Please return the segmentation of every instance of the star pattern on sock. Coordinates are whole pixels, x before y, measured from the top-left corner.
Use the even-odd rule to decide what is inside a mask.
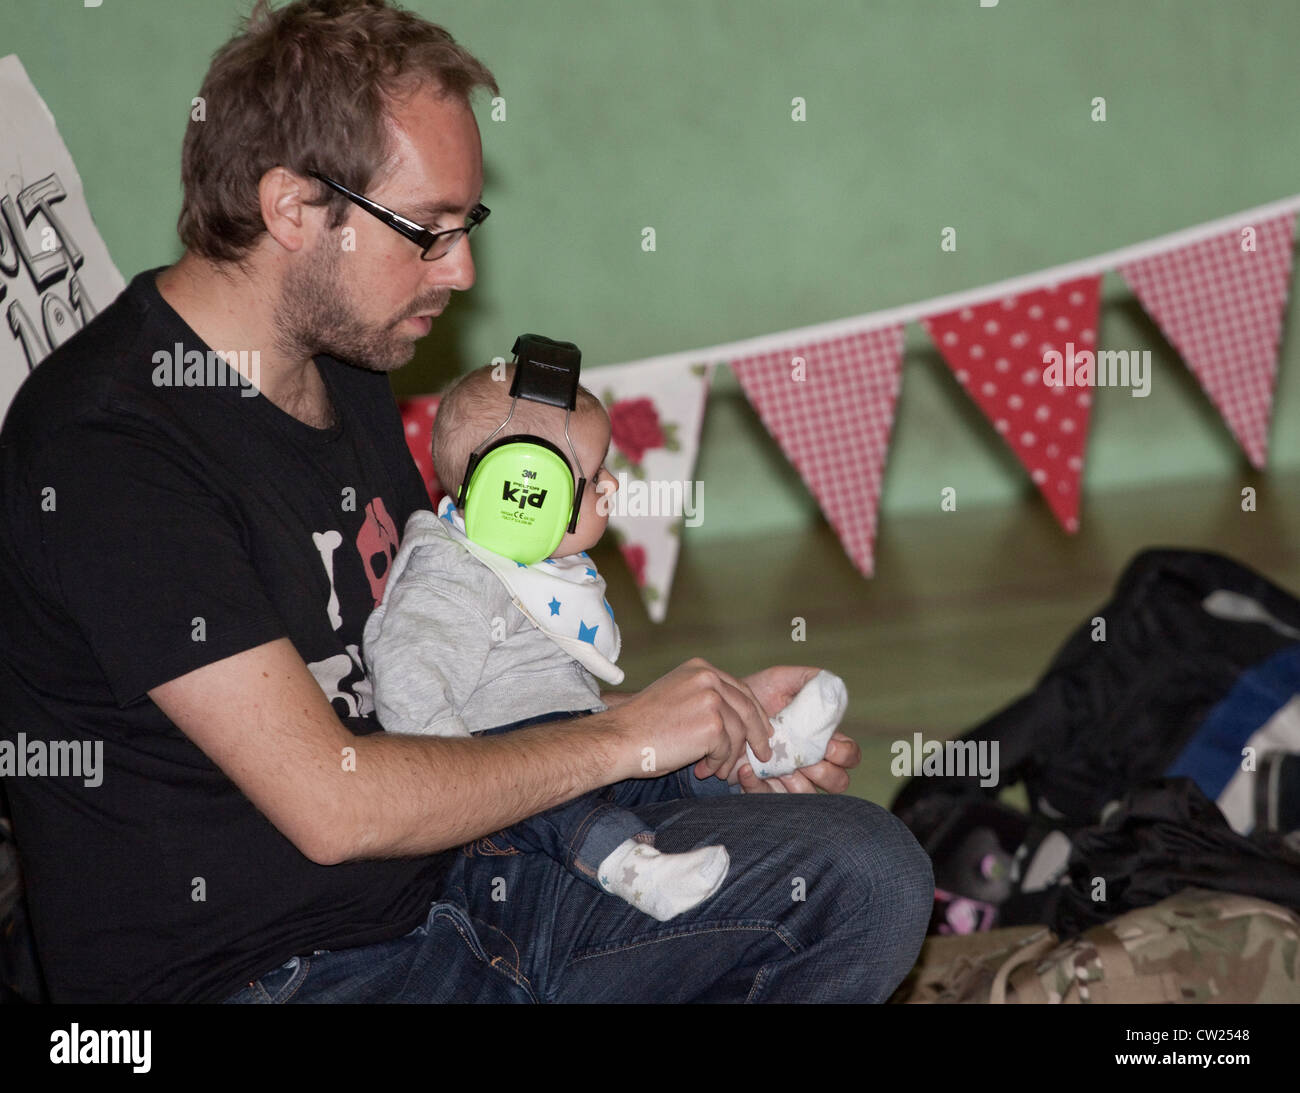
[[[552,616],[556,616],[560,613],[561,602],[553,596],[548,605]]]
[[[790,703],[772,721],[772,734],[769,741],[772,754],[769,760],[761,761],[747,748],[751,764],[760,778],[784,774],[817,762],[823,757],[830,738],[844,711],[848,697],[842,681],[824,670],[807,683]]]

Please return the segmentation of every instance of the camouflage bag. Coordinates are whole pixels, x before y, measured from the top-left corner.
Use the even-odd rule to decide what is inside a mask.
[[[1188,888],[1158,903],[1128,912],[1063,944],[1049,929],[1020,933],[1011,944],[975,959],[960,957],[945,969],[932,969],[906,1000],[910,1002],[969,1003],[1300,1003],[1300,917],[1287,909],[1249,896]]]

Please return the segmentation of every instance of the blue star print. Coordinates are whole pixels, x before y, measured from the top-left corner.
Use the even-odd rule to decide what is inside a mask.
[[[560,610],[561,604],[554,596],[548,605],[550,609],[552,617],[558,615]]]

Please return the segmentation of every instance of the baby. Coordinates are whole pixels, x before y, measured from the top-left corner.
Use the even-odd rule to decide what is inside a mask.
[[[616,480],[604,467],[610,442],[610,421],[598,398],[577,385],[576,363],[572,377],[572,413],[528,396],[510,397],[515,366],[486,366],[460,379],[442,396],[433,428],[433,466],[448,495],[435,513],[417,510],[408,521],[381,601],[365,625],[364,652],[380,721],[389,732],[464,736],[509,731],[542,721],[580,716],[605,710],[597,680],[621,684],[620,637],[601,579],[586,552],[602,537]],[[715,894],[730,868],[727,850],[720,844],[672,854],[656,850],[653,831],[629,809],[640,802],[741,791],[714,776],[700,780],[689,767],[657,778],[617,783],[532,817],[491,838],[497,848],[546,853],[588,883],[665,922]],[[767,778],[818,762],[845,709],[843,682],[823,671],[774,719],[773,758],[764,764],[748,753],[756,774]],[[529,545],[536,537],[532,511],[569,495],[529,471],[522,481],[485,480],[493,447],[483,441],[522,438],[560,457],[577,495],[551,536],[563,535],[546,557],[527,565],[509,536]],[[477,533],[492,549],[466,533],[465,512],[477,504],[464,486],[467,474],[474,490],[489,490],[496,529]]]

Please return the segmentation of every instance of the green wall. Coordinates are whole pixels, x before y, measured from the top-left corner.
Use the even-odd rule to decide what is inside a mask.
[[[1083,258],[1300,191],[1300,151],[1295,114],[1300,98],[1300,4],[1289,1],[1006,0],[982,10],[977,0],[880,0],[853,2],[411,0],[408,6],[445,25],[495,71],[506,99],[507,120],[492,122],[486,98],[479,101],[492,219],[475,241],[480,283],[455,301],[414,363],[395,378],[400,393],[435,389],[453,373],[507,351],[515,334],[530,329],[579,342],[591,366],[735,340],[919,300]],[[105,0],[93,9],[70,0],[7,0],[0,12],[0,53],[17,52],[59,122],[109,249],[124,275],[175,258],[179,142],[207,60],[247,5],[229,0]],[[1116,276],[1105,281],[1100,344],[1152,350],[1156,360],[1150,398],[1111,389],[1096,393],[1086,493],[1169,477],[1234,475],[1245,465],[1222,423]],[[1006,501],[1033,487],[913,326],[883,505],[885,514],[937,507],[941,487],[956,486],[961,503]],[[787,528],[814,518],[816,508],[725,373],[710,404],[699,474],[707,482],[743,479],[763,503],[715,486],[699,536]],[[1300,466],[1300,338],[1285,333],[1272,441],[1274,468]],[[940,252],[940,229],[957,227],[957,252]],[[1090,121],[1090,101],[1105,96],[1108,121]],[[656,227],[657,251],[641,251],[641,228]],[[790,120],[794,96],[807,100],[807,121]]]

